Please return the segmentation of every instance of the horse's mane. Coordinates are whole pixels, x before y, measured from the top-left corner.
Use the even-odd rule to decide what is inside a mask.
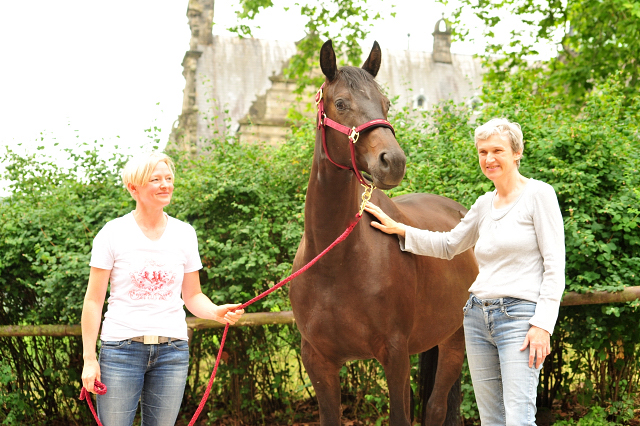
[[[363,86],[368,85],[373,85],[381,94],[382,92],[380,85],[375,81],[373,76],[368,72],[361,68],[350,66],[343,66],[338,71],[338,78],[342,78],[348,86],[352,89],[357,89]]]

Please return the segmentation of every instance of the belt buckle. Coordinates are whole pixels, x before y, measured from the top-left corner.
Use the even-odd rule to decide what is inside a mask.
[[[143,342],[145,345],[150,344],[158,344],[158,337],[160,336],[154,335],[144,335],[143,338]]]

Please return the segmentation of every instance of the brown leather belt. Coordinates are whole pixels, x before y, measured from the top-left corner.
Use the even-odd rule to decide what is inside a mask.
[[[184,340],[175,338],[161,336],[147,335],[144,336],[140,336],[131,338],[131,340],[137,342],[147,344],[157,344],[168,343],[172,341]]]

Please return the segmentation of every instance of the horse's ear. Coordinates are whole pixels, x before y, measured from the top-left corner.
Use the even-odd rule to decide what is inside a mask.
[[[375,40],[373,46],[368,58],[363,65],[362,68],[374,77],[376,77],[380,67],[381,63],[381,50],[379,44]]]
[[[320,65],[323,73],[326,77],[329,82],[333,81],[337,75],[337,69],[336,58],[335,53],[332,46],[332,41],[328,39],[323,45],[320,52]]]

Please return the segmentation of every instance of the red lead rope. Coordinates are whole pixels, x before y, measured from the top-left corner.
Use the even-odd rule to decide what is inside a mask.
[[[337,245],[346,239],[358,223],[362,217],[362,213],[359,212],[352,223],[348,227],[335,241],[303,267],[271,288],[241,305],[236,309],[243,309],[273,292],[303,273]],[[191,420],[188,426],[193,426],[204,407],[210,393],[221,357],[229,326],[228,322],[225,327],[214,367],[205,392],[198,407]],[[90,393],[83,386],[79,399],[81,400],[86,399],[94,418],[99,426],[103,426],[98,418],[91,401]],[[98,381],[95,382],[96,392],[103,396],[107,391],[106,386]]]
[[[99,419],[93,406],[92,401],[90,394],[84,386],[78,399],[82,400],[86,399],[88,405],[96,421],[99,426],[103,426]],[[94,387],[96,391],[99,395],[103,395],[107,393],[107,388],[104,384],[97,380],[94,381]]]

